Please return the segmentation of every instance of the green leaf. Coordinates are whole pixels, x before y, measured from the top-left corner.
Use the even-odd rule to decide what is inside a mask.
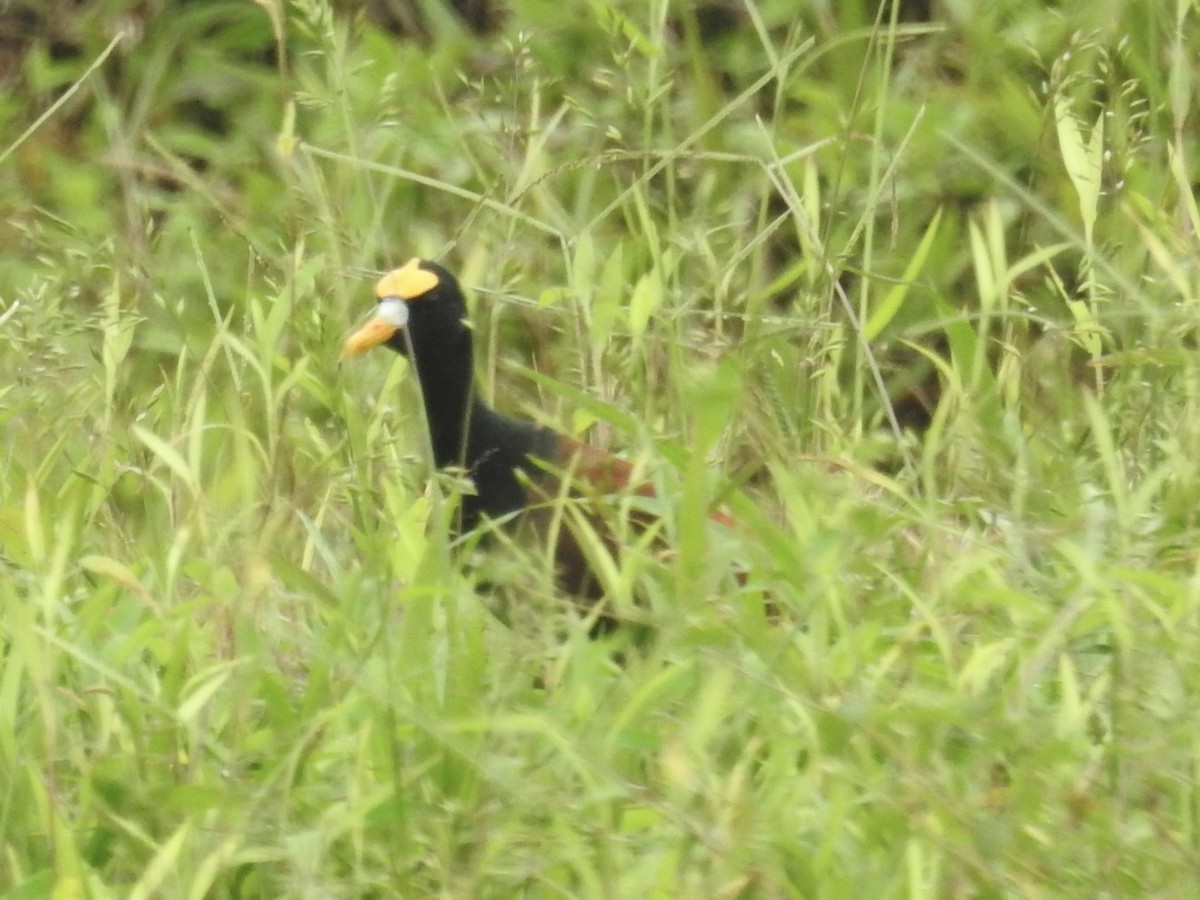
[[[1076,191],[1087,244],[1091,246],[1098,205],[1102,175],[1103,135],[1103,112],[1098,118],[1089,136],[1085,139],[1072,113],[1069,99],[1060,94],[1055,100],[1056,124],[1062,158],[1069,177]]]
[[[191,723],[213,697],[228,680],[233,671],[233,663],[228,663],[223,665],[214,672],[204,674],[201,679],[199,687],[192,691],[179,706],[176,712],[177,719],[182,723]]]
[[[939,208],[924,233],[898,284],[891,288],[882,301],[871,314],[864,326],[864,333],[868,341],[874,340],[889,325],[901,308],[914,282],[923,268],[937,233],[943,210]]]
[[[184,483],[194,498],[200,494],[199,480],[197,474],[188,464],[180,453],[172,446],[153,433],[137,425],[133,425],[132,430],[134,434],[153,454],[161,462]]]
[[[636,284],[629,303],[628,316],[629,325],[633,338],[637,341],[643,338],[651,317],[661,307],[664,293],[662,281],[656,268],[641,277]]]
[[[1099,323],[1088,303],[1084,301],[1068,300],[1067,305],[1075,324],[1072,334],[1079,343],[1091,356],[1096,357],[1102,353],[1102,340],[1105,330]]]

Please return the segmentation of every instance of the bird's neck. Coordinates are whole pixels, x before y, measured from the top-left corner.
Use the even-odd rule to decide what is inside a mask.
[[[496,412],[476,396],[468,349],[429,355],[416,361],[416,370],[422,392],[435,466],[439,468],[461,467],[467,470],[475,483],[478,495],[463,497],[462,528],[472,528],[481,513],[498,518],[520,510],[527,502],[522,478],[535,477],[543,471],[535,460],[556,461],[556,433],[529,423],[511,419]],[[518,476],[518,470],[524,470],[525,476]]]
[[[477,396],[472,371],[470,343],[463,347],[417,359],[415,367],[422,392],[435,466],[441,468],[461,466],[477,477],[485,469],[490,473],[480,486],[481,493],[495,493],[497,497],[484,499],[484,507],[492,514],[510,511],[520,490],[513,469],[535,467],[529,459],[530,455],[547,459],[554,459],[553,432],[502,415],[489,407]]]
[[[454,466],[470,466],[472,461],[467,458],[467,436],[471,421],[482,404],[475,397],[470,353],[468,346],[465,365],[462,355],[456,353],[432,354],[414,361],[422,394],[432,446],[435,465],[439,468]]]

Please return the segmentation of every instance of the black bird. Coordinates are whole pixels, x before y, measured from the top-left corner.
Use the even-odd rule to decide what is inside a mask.
[[[535,505],[544,510],[561,493],[563,475],[571,478],[571,495],[608,494],[628,489],[640,496],[654,496],[651,484],[634,483],[634,467],[625,460],[547,428],[499,414],[480,400],[474,388],[472,331],[466,322],[467,308],[458,282],[446,269],[431,261],[415,258],[384,276],[376,285],[377,314],[346,341],[342,356],[354,356],[382,344],[411,359],[422,393],[435,463],[438,468],[462,467],[474,483],[476,494],[462,497],[461,526],[464,531],[475,527],[483,517],[499,520]],[[566,591],[593,599],[603,593],[578,539],[569,526],[555,529],[555,556],[560,586]],[[710,518],[727,526],[733,523],[725,512],[713,511]],[[606,547],[615,554],[617,542],[610,534],[601,534]],[[593,521],[600,533],[604,524]]]

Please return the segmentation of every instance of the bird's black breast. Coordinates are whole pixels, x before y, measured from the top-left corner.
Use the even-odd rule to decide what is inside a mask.
[[[463,528],[473,527],[482,513],[493,519],[505,517],[524,508],[529,503],[525,485],[530,479],[539,477],[544,471],[538,460],[553,462],[556,457],[558,435],[551,430],[504,417],[487,408],[473,410],[468,434],[467,465],[476,489],[476,496],[463,498]]]

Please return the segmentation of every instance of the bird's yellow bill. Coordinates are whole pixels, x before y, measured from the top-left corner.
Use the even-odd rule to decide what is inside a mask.
[[[343,359],[349,356],[356,355],[386,342],[399,330],[408,324],[410,313],[407,301],[398,296],[384,296],[379,299],[375,316],[346,341],[341,355]]]
[[[343,359],[360,354],[386,342],[399,330],[395,324],[382,316],[377,316],[369,320],[366,324],[347,339],[343,347],[341,355]]]

